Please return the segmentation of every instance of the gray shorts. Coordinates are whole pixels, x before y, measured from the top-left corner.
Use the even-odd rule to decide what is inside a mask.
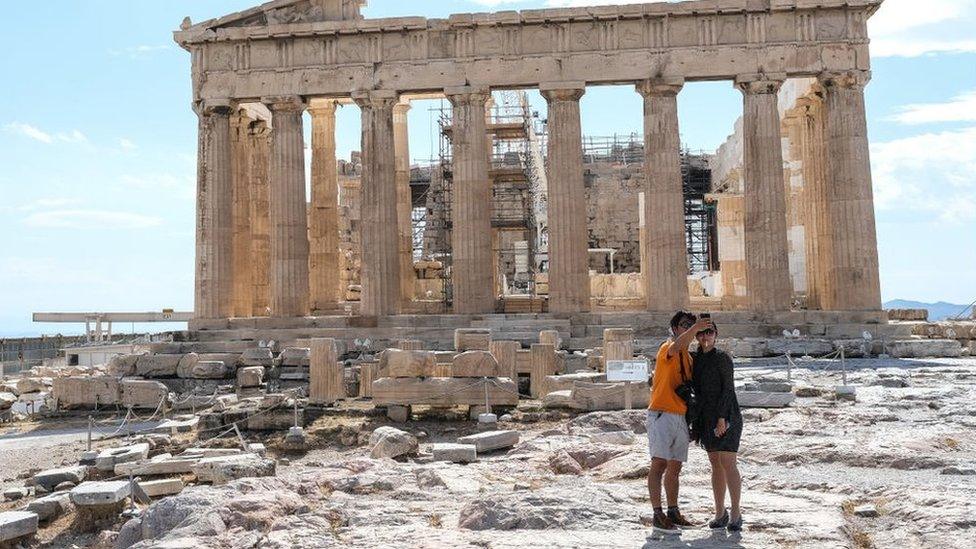
[[[687,462],[690,441],[688,428],[685,417],[681,415],[648,410],[647,414],[646,425],[649,441],[649,450],[651,457],[683,462]]]

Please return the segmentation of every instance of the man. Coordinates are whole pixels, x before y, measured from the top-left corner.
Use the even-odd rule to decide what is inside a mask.
[[[678,505],[679,477],[683,462],[687,461],[690,440],[686,419],[687,405],[676,391],[679,385],[692,379],[691,365],[692,361],[688,348],[698,332],[711,328],[711,319],[698,320],[694,314],[679,310],[670,321],[671,337],[662,344],[657,354],[649,408],[646,421],[651,459],[651,465],[648,477],[648,487],[651,503],[654,509],[653,525],[655,529],[665,533],[676,533],[679,527],[689,527],[694,525],[681,515]],[[668,508],[666,515],[661,504],[662,478],[667,497]]]

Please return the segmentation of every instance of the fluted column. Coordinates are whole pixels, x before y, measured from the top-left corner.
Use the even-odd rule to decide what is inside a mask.
[[[414,296],[414,282],[416,278],[413,267],[412,200],[410,182],[410,171],[411,167],[409,141],[408,113],[411,107],[409,101],[402,101],[395,106],[393,111],[395,162],[395,174],[397,197],[397,211],[398,245],[400,264],[400,297],[403,304],[411,302]]]
[[[644,98],[644,129],[645,137],[644,190],[643,215],[646,225],[646,237],[642,242],[642,255],[647,263],[646,270],[642,271],[647,311],[673,311],[687,308],[690,300],[687,279],[689,271],[685,233],[684,196],[680,160],[680,139],[677,106],[677,96],[684,84],[683,78],[647,80],[638,84],[636,89]]]
[[[270,279],[271,285],[270,305],[272,317],[296,317],[308,315],[309,309],[309,241],[308,237],[303,122],[304,102],[298,97],[282,97],[263,100],[272,111],[274,128],[271,139],[270,176],[270,215],[271,237],[270,243],[271,263]]]
[[[590,287],[588,263],[588,239],[586,206],[583,174],[581,121],[579,101],[585,92],[585,84],[581,83],[545,84],[539,88],[549,105],[548,171],[549,281],[549,311],[559,313],[585,312],[590,310]]]
[[[736,79],[736,85],[744,95],[743,135],[744,195],[744,232],[746,263],[746,275],[750,308],[755,311],[781,311],[790,309],[792,293],[788,259],[788,243],[786,230],[786,201],[783,180],[783,164],[780,120],[777,94],[786,76],[750,75]]]
[[[336,102],[332,100],[313,102],[308,109],[312,120],[311,207],[309,213],[310,246],[309,265],[309,281],[311,305],[312,310],[335,310],[340,299],[339,263],[338,175],[336,153]]]
[[[797,100],[797,105],[800,109],[802,170],[803,174],[803,205],[802,212],[806,253],[807,287],[807,304],[809,308],[824,309],[830,301],[831,288],[829,276],[831,257],[831,229],[827,214],[827,206],[829,199],[824,182],[825,162],[823,134],[823,103],[818,99],[804,97]]]
[[[353,98],[362,111],[362,164],[363,168],[361,188],[361,227],[362,257],[361,280],[362,285],[361,314],[366,316],[395,315],[399,310],[400,282],[400,271],[398,251],[397,204],[393,118],[393,109],[398,101],[397,92],[385,91],[354,92]]]
[[[271,129],[267,121],[259,120],[251,125],[249,133],[250,146],[249,169],[251,196],[250,208],[252,291],[252,316],[263,317],[269,315],[270,301],[270,207],[269,170]]]
[[[849,71],[841,73],[826,73],[818,76],[824,91],[825,122],[824,133],[826,153],[826,184],[828,198],[828,217],[833,236],[831,255],[830,275],[832,291],[825,308],[833,310],[881,310],[881,301],[877,243],[867,128],[864,100],[864,88],[870,79],[870,71]]]
[[[253,308],[253,288],[252,273],[250,204],[251,200],[250,179],[250,145],[249,132],[252,121],[246,110],[240,109],[232,118],[232,138],[233,236],[233,316],[242,318],[251,317]]]
[[[459,314],[489,313],[494,311],[495,299],[493,280],[491,217],[491,181],[488,174],[487,135],[485,108],[491,92],[486,88],[451,88],[445,92],[453,107],[451,142],[453,159],[452,214],[452,248],[453,311]]]
[[[199,118],[196,243],[195,292],[195,317],[205,319],[228,318],[233,314],[233,281],[232,277],[233,257],[233,212],[232,151],[230,129],[230,118],[232,111],[229,101],[218,104],[200,105],[197,110]]]

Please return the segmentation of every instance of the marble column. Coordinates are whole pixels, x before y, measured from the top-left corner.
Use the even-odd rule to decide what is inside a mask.
[[[832,291],[825,308],[833,310],[849,310],[870,311],[882,309],[881,301],[876,230],[864,97],[864,88],[870,79],[870,71],[850,71],[839,73],[825,73],[818,76],[824,91],[824,134],[828,217],[832,232],[830,275]]]
[[[644,98],[645,169],[643,215],[646,237],[642,242],[642,255],[647,263],[647,269],[642,271],[647,311],[671,311],[687,309],[690,301],[687,278],[689,271],[685,227],[683,182],[681,173],[680,140],[677,106],[677,96],[684,84],[683,78],[642,81],[636,89]]]
[[[339,263],[338,177],[336,151],[336,111],[337,103],[333,100],[313,101],[308,110],[311,116],[312,130],[311,205],[308,222],[310,234],[309,281],[311,309],[315,311],[335,311],[340,300]]]
[[[824,182],[825,164],[823,133],[823,104],[818,98],[804,97],[797,100],[797,105],[800,112],[801,136],[801,151],[803,170],[802,214],[804,227],[807,277],[807,307],[813,309],[824,309],[829,302],[832,291],[829,278],[831,249],[831,230],[827,214],[827,204],[829,200]]]
[[[589,278],[587,217],[583,173],[581,122],[579,101],[585,92],[585,83],[542,84],[539,88],[549,105],[548,172],[549,279],[549,311],[556,313],[587,312],[590,308],[590,282]]]
[[[493,280],[491,212],[492,183],[488,173],[486,105],[491,93],[487,88],[462,87],[444,90],[453,107],[451,142],[453,159],[452,214],[451,248],[452,252],[453,310],[457,314],[492,313],[495,307]]]
[[[267,121],[258,120],[250,125],[249,136],[250,143],[249,169],[251,196],[250,209],[252,289],[252,316],[264,317],[269,315],[270,301],[270,214],[269,166],[271,129]]]
[[[233,316],[241,318],[251,317],[253,309],[253,292],[251,247],[250,176],[250,144],[249,133],[252,120],[248,115],[247,111],[242,109],[237,111],[232,118],[232,160],[233,214]]]
[[[309,240],[308,235],[303,123],[304,101],[296,96],[291,97],[269,98],[264,100],[272,112],[274,127],[271,138],[270,175],[270,193],[269,197],[271,238],[270,301],[271,315],[277,317],[300,317],[309,314]]]
[[[201,105],[198,109],[199,120],[196,248],[195,317],[205,319],[229,318],[233,313],[233,249],[232,245],[233,229],[232,153],[230,119],[232,109],[228,101],[218,104]]]
[[[398,95],[395,91],[381,90],[354,93],[353,98],[362,111],[362,147],[361,222],[362,261],[361,278],[362,287],[361,314],[365,316],[379,316],[399,313],[400,279],[400,268],[398,250],[397,211],[393,110],[398,101]]]
[[[398,248],[400,263],[400,294],[401,302],[404,306],[414,300],[414,282],[416,278],[413,267],[412,204],[412,200],[410,184],[410,161],[408,115],[411,106],[409,101],[402,101],[393,108],[395,163],[395,173],[397,201]]]
[[[750,75],[736,78],[736,85],[744,95],[743,134],[744,208],[744,244],[750,309],[754,311],[785,311],[791,308],[792,287],[789,270],[786,219],[786,200],[783,179],[783,163],[780,119],[777,94],[786,76]]]

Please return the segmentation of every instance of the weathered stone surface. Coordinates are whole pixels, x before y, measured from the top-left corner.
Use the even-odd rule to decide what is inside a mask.
[[[606,374],[599,372],[581,372],[572,374],[548,376],[546,379],[547,387],[550,391],[571,391],[575,383],[578,381],[593,383],[607,383]]]
[[[193,378],[192,371],[200,361],[200,356],[196,353],[187,353],[182,356],[177,366],[177,376],[181,378]]]
[[[256,414],[248,417],[246,425],[248,430],[261,431],[276,431],[289,429],[295,425],[295,415],[292,409],[281,408],[260,414]],[[304,425],[304,409],[299,409],[297,421],[299,426]]]
[[[461,444],[439,443],[430,446],[430,450],[433,457],[434,461],[444,461],[456,463],[471,463],[477,461],[477,447],[472,444]]]
[[[510,430],[505,430],[501,431],[489,431],[458,438],[458,443],[465,445],[473,445],[479,454],[513,447],[519,443],[520,436],[518,431]]]
[[[6,512],[0,512],[0,544],[6,544],[11,541],[33,535],[37,532],[38,524],[38,517],[34,512],[18,511],[8,511]]]
[[[52,395],[57,401],[59,406],[66,409],[79,408],[91,408],[96,405],[101,406],[117,405],[120,401],[120,388],[118,379],[112,376],[75,376],[69,377],[55,378],[53,385]]]
[[[549,466],[553,473],[557,474],[564,474],[579,475],[583,473],[583,467],[571,456],[564,450],[558,450],[549,456]]]
[[[212,481],[214,485],[222,485],[241,478],[266,477],[276,476],[276,463],[274,460],[262,458],[254,454],[245,454],[250,457],[243,459],[220,462],[214,465],[212,473]]]
[[[56,486],[66,481],[80,483],[84,481],[87,473],[87,468],[83,466],[77,466],[73,467],[67,467],[42,471],[34,475],[32,479],[35,485],[41,486],[48,491],[53,491]]]
[[[235,372],[224,361],[208,361],[200,360],[195,364],[190,372],[188,377],[194,379],[227,379],[232,378]]]
[[[211,457],[206,457],[201,459],[192,467],[192,471],[199,482],[214,482],[216,474],[215,472],[218,467],[223,465],[237,463],[252,463],[256,460],[263,459],[255,454],[247,453],[241,453],[241,454]]]
[[[142,443],[120,448],[107,449],[98,454],[96,461],[96,467],[99,471],[110,472],[115,470],[116,465],[123,463],[136,462],[147,459],[150,448],[149,443]]]
[[[405,455],[414,455],[417,453],[419,446],[417,439],[413,435],[392,427],[385,426],[377,429],[373,432],[370,438],[370,454],[374,459],[385,458],[393,458]]]
[[[263,382],[265,371],[264,367],[260,366],[248,366],[237,369],[237,383],[238,387],[259,387]]]
[[[503,371],[498,362],[490,352],[486,351],[467,351],[459,354],[454,358],[452,365],[452,376],[457,378],[476,377],[503,377],[509,374]]]
[[[28,496],[30,493],[29,489],[25,487],[17,487],[13,488],[10,488],[3,491],[3,497],[4,501],[16,501]]]
[[[150,380],[140,380],[124,379],[121,383],[121,398],[123,407],[127,408],[144,409],[154,410],[167,401],[169,396],[169,391],[167,386],[161,382]]]
[[[436,369],[436,357],[434,353],[429,351],[407,351],[395,349],[386,349],[380,358],[379,371],[379,377],[404,378],[433,377]]]
[[[895,358],[952,357],[959,357],[962,353],[962,344],[957,340],[946,339],[942,340],[930,339],[912,339],[910,340],[896,340],[887,342],[886,349],[888,353]]]
[[[116,541],[116,545],[115,549],[128,549],[142,540],[142,518],[132,518],[125,523],[119,531]]]
[[[150,497],[159,497],[177,494],[181,492],[184,488],[184,484],[182,480],[178,478],[172,478],[170,479],[164,479],[149,481],[139,481],[137,485]]]
[[[599,432],[614,432],[628,430],[636,434],[646,434],[646,410],[626,410],[624,411],[603,411],[586,414],[573,419],[568,424],[571,434],[585,434]]]
[[[411,406],[389,405],[386,409],[387,417],[392,421],[398,423],[403,423],[409,420],[411,413]]]
[[[68,492],[61,491],[37,499],[31,502],[26,506],[25,510],[36,514],[40,522],[47,522],[55,519],[59,517],[70,510],[71,506],[70,496]]]
[[[621,410],[625,408],[625,398],[626,386],[622,383],[610,383],[604,384],[580,382],[575,382],[571,395],[573,406],[578,409],[593,411],[606,410]],[[631,399],[631,407],[638,409],[646,409],[649,403],[650,395],[649,383],[630,383]]]
[[[790,382],[751,382],[742,385],[741,390],[744,391],[760,392],[781,393],[789,393],[793,391],[793,384]]]
[[[270,367],[273,363],[273,354],[271,349],[264,347],[246,349],[243,353],[240,360],[242,366],[255,366]]]
[[[425,379],[411,378],[380,378],[373,383],[373,401],[376,406],[423,404],[434,406],[483,405],[485,401],[485,385],[477,380],[458,378],[443,378],[438,377]],[[506,378],[501,378],[488,381],[488,399],[492,405],[507,406],[514,406],[518,404],[517,389],[514,382]]]
[[[15,394],[6,392],[0,392],[0,411],[8,410],[17,402],[18,398]]]
[[[154,355],[143,355],[139,356],[136,362],[136,374],[142,377],[154,378],[159,377],[173,377],[177,376],[178,368],[183,355],[156,354]]]
[[[282,366],[309,366],[310,362],[310,348],[304,347],[289,347],[282,349],[279,359]]]
[[[113,355],[108,364],[108,373],[117,377],[128,377],[136,375],[136,364],[140,354]]]
[[[198,463],[201,457],[176,457],[157,461],[141,462],[137,463],[133,462],[116,464],[115,471],[115,475],[152,476],[157,476],[179,474],[188,474],[193,472],[193,467]]]
[[[16,380],[16,386],[17,392],[21,395],[46,391],[51,383],[50,379],[37,378],[33,377],[26,377]]]
[[[835,348],[834,343],[828,340],[805,338],[796,339],[778,338],[770,339],[766,341],[766,345],[768,353],[775,356],[785,355],[788,351],[793,356],[800,356],[807,355],[817,357],[825,356],[834,352]]]
[[[551,391],[542,398],[543,407],[547,409],[573,409],[572,390],[558,390],[556,391]]]
[[[737,391],[736,396],[741,408],[780,408],[788,406],[795,400],[795,396],[791,393],[787,392],[768,392],[746,391]]]
[[[455,330],[455,350],[459,352],[478,350],[486,351],[490,350],[491,334],[491,329],[472,328],[468,329],[459,329]]]
[[[123,480],[119,481],[110,481],[86,482],[79,485],[70,492],[70,498],[72,503],[79,507],[100,506],[120,503],[126,499],[130,494],[130,484],[128,480]]]

